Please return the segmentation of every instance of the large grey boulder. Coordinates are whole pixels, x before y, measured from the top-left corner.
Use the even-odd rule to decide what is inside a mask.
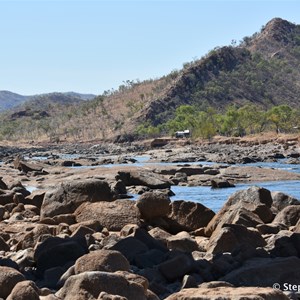
[[[238,224],[242,225],[255,227],[257,224],[257,219],[256,217],[252,220],[248,218],[244,219],[239,217],[240,212],[245,215],[245,210],[251,213],[255,214],[262,223],[270,223],[273,219],[273,214],[271,210],[272,202],[273,201],[269,190],[259,187],[254,186],[244,190],[238,191],[229,197],[227,201],[220,211],[216,214],[212,220],[210,221],[205,230],[205,235],[210,236],[217,227],[221,227],[225,224]]]
[[[47,192],[44,198],[43,203],[41,209],[41,218],[49,217],[53,217],[57,215],[73,213],[82,203],[87,202],[110,201],[114,200],[114,195],[108,183],[105,181],[94,179],[87,179],[63,184],[56,190]]]

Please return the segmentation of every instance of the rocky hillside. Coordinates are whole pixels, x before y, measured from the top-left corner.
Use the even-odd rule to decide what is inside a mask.
[[[249,103],[269,108],[275,105],[287,104],[293,107],[298,107],[300,91],[300,26],[281,19],[275,18],[266,24],[261,30],[250,37],[246,37],[238,44],[220,48],[217,47],[199,60],[184,64],[183,69],[174,71],[170,74],[161,78],[147,80],[143,82],[126,80],[117,90],[108,90],[93,100],[82,103],[77,103],[56,109],[55,113],[47,113],[52,117],[45,117],[43,121],[47,130],[47,136],[54,135],[60,139],[76,139],[80,140],[99,139],[113,139],[117,137],[135,133],[137,126],[141,124],[148,124],[157,125],[165,122],[173,117],[176,108],[185,104],[194,105],[200,109],[204,109],[211,106],[221,111],[229,105],[234,103],[240,106]],[[18,137],[22,131],[21,136],[27,138],[27,130],[30,126],[30,135],[40,137],[46,134],[40,130],[40,122],[34,122],[29,118],[12,123],[8,117],[1,120],[5,127],[9,126],[10,136]],[[1,132],[2,137],[7,138],[8,134]]]
[[[182,71],[181,75],[164,96],[156,99],[147,105],[140,113],[139,120],[151,120],[152,124],[157,125],[171,116],[176,107],[183,104],[191,104],[203,107],[212,106],[218,108],[223,108],[231,103],[243,104],[254,103],[268,108],[272,105],[288,104],[296,108],[299,102],[300,82],[299,66],[300,62],[300,26],[277,18],[272,20],[264,27],[260,33],[256,33],[251,37],[246,37],[240,45],[236,47],[231,46],[213,50],[207,56],[193,64],[188,68]]]

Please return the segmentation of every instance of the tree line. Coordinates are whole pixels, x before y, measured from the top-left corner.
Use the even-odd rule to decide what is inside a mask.
[[[209,139],[216,135],[233,136],[241,136],[260,133],[267,131],[274,131],[278,133],[288,133],[297,132],[300,127],[300,109],[295,109],[286,104],[275,106],[267,110],[252,104],[247,104],[241,107],[234,105],[228,106],[224,112],[220,113],[214,107],[209,107],[204,110],[199,110],[196,106],[190,105],[183,105],[177,108],[175,112],[175,116],[171,119],[163,124],[157,126],[153,126],[149,123],[142,124],[137,129],[137,135],[152,137],[168,134],[173,135],[178,131],[189,129],[193,138],[200,138]]]

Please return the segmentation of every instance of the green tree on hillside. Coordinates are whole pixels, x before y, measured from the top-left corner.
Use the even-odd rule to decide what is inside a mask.
[[[278,105],[280,106],[275,106],[270,109],[267,113],[267,120],[274,126],[277,133],[282,132],[287,132],[291,130],[295,125],[296,121],[294,118],[296,114],[296,111],[291,108],[290,106],[286,105]]]

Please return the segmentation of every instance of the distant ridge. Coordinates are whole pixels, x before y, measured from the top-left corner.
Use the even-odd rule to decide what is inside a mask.
[[[66,99],[68,103],[72,102],[79,102],[74,99],[79,100],[78,99],[86,101],[86,100],[90,100],[96,97],[96,95],[90,94],[82,94],[74,92],[56,93],[58,92],[41,94],[26,96],[22,95],[8,91],[3,90],[5,91],[0,91],[0,111],[4,111],[18,106],[26,102],[26,101],[30,101],[35,100],[39,98],[45,98],[52,99],[52,101],[57,102],[61,102],[63,101],[58,100],[62,98],[62,96],[66,96],[65,101]],[[71,100],[73,99],[75,100],[73,101]]]

